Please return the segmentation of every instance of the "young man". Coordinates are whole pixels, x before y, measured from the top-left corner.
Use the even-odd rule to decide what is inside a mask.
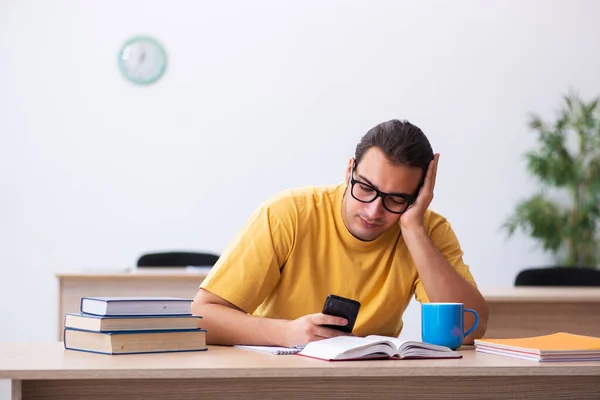
[[[263,204],[236,236],[202,284],[192,306],[192,313],[203,316],[203,328],[207,329],[207,341],[211,344],[237,344],[291,346],[345,334],[322,324],[345,325],[344,319],[320,313],[327,295],[332,294],[359,300],[361,307],[353,332],[357,337],[372,334],[398,336],[402,328],[402,315],[414,294],[419,302],[459,302],[477,311],[480,316],[478,327],[464,342],[469,343],[484,335],[488,313],[486,304],[462,258],[463,252],[449,223],[441,216],[427,209],[433,197],[439,154],[434,155],[428,140],[420,129],[406,121],[392,120],[378,125],[363,136],[347,166],[345,182],[337,186],[313,187],[286,191]],[[469,313],[465,318],[465,326],[471,326],[474,320]]]

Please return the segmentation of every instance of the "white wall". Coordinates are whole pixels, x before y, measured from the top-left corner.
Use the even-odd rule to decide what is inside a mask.
[[[482,287],[511,285],[518,269],[550,260],[523,236],[508,242],[499,227],[519,199],[535,191],[524,170],[521,155],[535,140],[525,126],[528,111],[551,117],[563,94],[573,87],[586,98],[600,92],[600,54],[598,46],[600,3],[593,1],[355,1],[133,1],[41,1],[5,0],[0,3],[0,269],[0,341],[54,341],[58,314],[55,271],[80,267],[131,267],[139,254],[148,250],[177,248],[221,251],[259,202],[282,189],[293,186],[341,182],[347,161],[361,135],[374,125],[390,118],[407,118],[424,130],[441,156],[434,208],[447,216],[457,231],[476,279]],[[116,65],[117,50],[127,38],[140,32],[154,35],[165,44],[171,61],[165,78],[152,87],[135,87],[122,79]],[[418,335],[418,310],[412,306],[406,321],[406,335]]]

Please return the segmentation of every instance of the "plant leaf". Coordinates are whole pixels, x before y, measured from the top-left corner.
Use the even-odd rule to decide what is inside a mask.
[[[556,253],[560,250],[562,243],[562,235],[564,226],[568,219],[567,212],[541,194],[537,194],[531,198],[518,204],[515,212],[506,222],[504,226],[508,231],[510,237],[517,229],[521,229],[532,237],[540,242],[545,250],[549,250]]]

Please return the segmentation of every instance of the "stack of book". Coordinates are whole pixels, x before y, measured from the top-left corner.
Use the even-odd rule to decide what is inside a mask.
[[[191,300],[171,297],[83,297],[81,301],[79,313],[68,313],[65,317],[64,344],[65,349],[107,354],[122,354],[197,351],[207,350],[204,330],[200,328],[201,317],[191,315]]]
[[[512,357],[541,362],[552,361],[600,361],[600,338],[560,332],[562,333],[533,337],[506,339],[476,339],[474,343],[478,352]]]

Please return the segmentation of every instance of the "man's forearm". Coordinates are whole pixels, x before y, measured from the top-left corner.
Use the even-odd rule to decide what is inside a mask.
[[[464,342],[471,343],[473,339],[482,337],[485,332],[488,315],[487,303],[476,288],[468,282],[452,267],[427,234],[425,227],[403,230],[403,236],[416,267],[420,278],[430,302],[455,302],[464,303],[466,307],[474,309],[479,314],[480,320],[477,328]],[[475,321],[473,314],[469,313],[465,315],[465,325],[468,329]]]
[[[232,345],[238,344],[255,345],[268,345],[277,346],[284,345],[283,328],[285,323],[290,321],[284,320],[262,318],[249,315],[242,311],[237,310],[221,304],[194,304],[193,309],[193,314],[202,316],[200,323],[202,328],[207,330],[207,344]]]

